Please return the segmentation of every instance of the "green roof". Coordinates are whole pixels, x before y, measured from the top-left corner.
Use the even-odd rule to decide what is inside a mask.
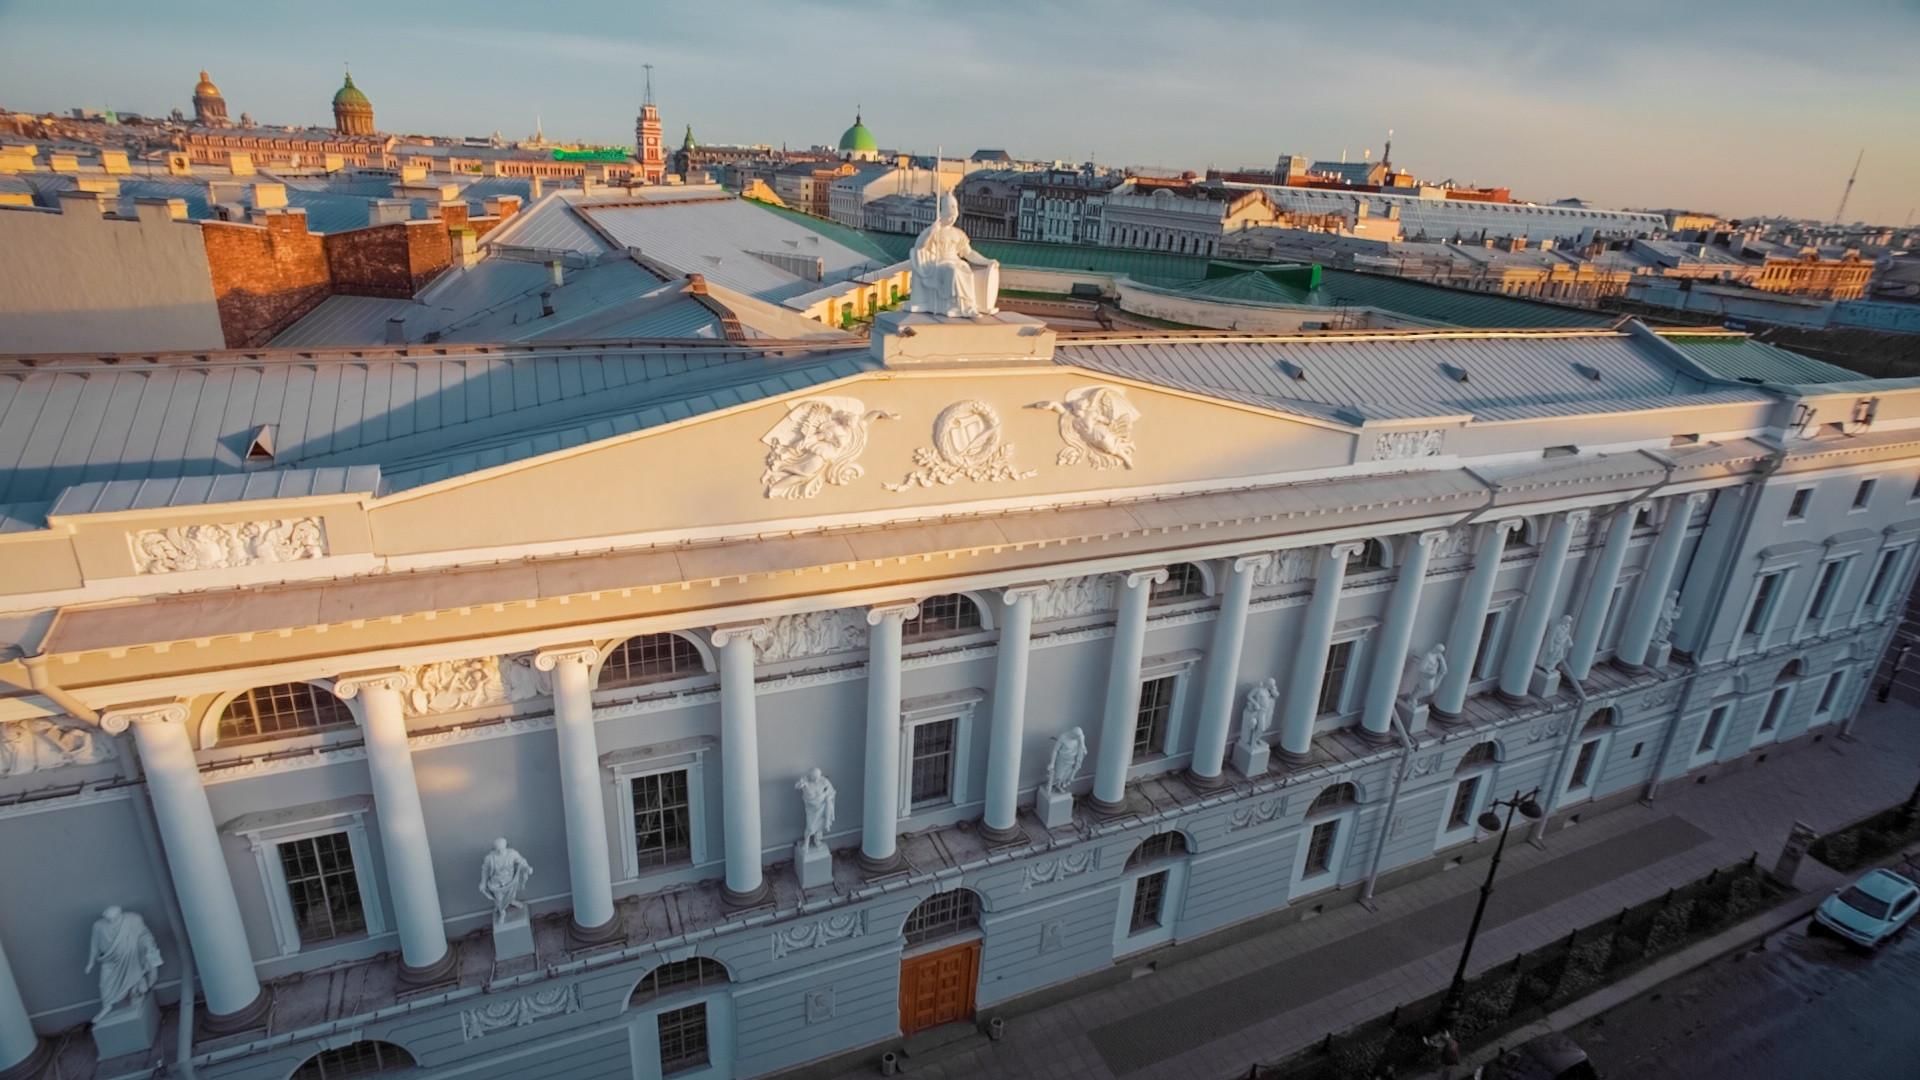
[[[1013,241],[980,240],[972,243],[974,250],[1010,266],[1069,271],[1081,270],[1096,273],[1124,274],[1140,280],[1155,280],[1179,283],[1200,280],[1206,276],[1208,261],[1203,257],[1102,247]],[[910,235],[868,232],[866,236],[875,244],[895,253],[896,260],[906,258],[917,238]]]
[[[332,100],[334,106],[361,106],[371,108],[370,100],[355,85],[349,72],[345,78],[344,85],[337,91]]]
[[[869,152],[878,151],[877,143],[870,130],[866,128],[857,114],[855,123],[844,132],[837,147],[842,151]]]
[[[1371,307],[1437,323],[1468,328],[1499,329],[1576,328],[1609,325],[1617,319],[1617,315],[1492,294],[1487,294],[1382,275],[1326,268],[1320,288],[1313,292],[1312,303],[1330,307],[1348,305]]]
[[[1816,384],[1855,381],[1861,377],[1856,372],[1740,335],[1714,334],[1708,335],[1662,334],[1664,341],[1722,377],[1790,385]]]

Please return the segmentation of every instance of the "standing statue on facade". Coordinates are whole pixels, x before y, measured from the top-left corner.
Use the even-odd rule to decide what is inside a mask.
[[[1054,740],[1054,745],[1049,762],[1046,781],[1046,791],[1062,794],[1068,793],[1087,755],[1087,742],[1082,728],[1076,726]]]
[[[84,973],[92,973],[98,966],[101,1007],[93,1020],[97,1023],[122,1002],[137,1004],[154,987],[162,960],[156,941],[139,914],[124,911],[118,906],[108,906],[92,926],[89,957]]]
[[[1682,613],[1678,590],[1673,590],[1668,593],[1653,630],[1652,641],[1655,645],[1663,645],[1669,643],[1678,620]]]
[[[479,891],[492,900],[495,921],[504,920],[512,909],[526,910],[526,904],[519,899],[532,873],[531,865],[503,838],[495,838],[491,850],[484,856]]]
[[[937,220],[920,234],[909,257],[912,272],[910,312],[969,318],[996,314],[999,279],[999,263],[975,253],[966,234],[955,224],[959,215],[957,202],[950,191],[939,195]]]
[[[1270,728],[1273,712],[1278,696],[1277,681],[1271,676],[1249,689],[1242,713],[1241,741],[1244,746],[1252,748],[1263,743]]]
[[[1444,643],[1436,643],[1433,647],[1416,657],[1413,664],[1408,694],[1410,704],[1415,706],[1430,701],[1450,669],[1446,656],[1446,647]]]
[[[807,848],[825,848],[829,831],[834,823],[836,790],[818,767],[813,767],[794,786],[801,794],[805,811],[805,829],[802,843]]]
[[[1573,638],[1573,615],[1563,615],[1555,624],[1543,651],[1540,664],[1542,670],[1550,672],[1556,671],[1569,654]]]

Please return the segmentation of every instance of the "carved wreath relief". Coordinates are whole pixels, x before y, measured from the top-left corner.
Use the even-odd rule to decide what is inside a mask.
[[[918,448],[912,453],[916,467],[901,483],[884,485],[889,491],[904,491],[913,488],[952,484],[962,479],[984,482],[1020,480],[1037,475],[1037,470],[1020,471],[1012,461],[1013,445],[1002,441],[1002,422],[996,411],[987,403],[977,400],[967,400],[948,406],[937,417],[933,426],[933,446]]]
[[[802,499],[817,496],[826,484],[845,485],[865,474],[857,460],[867,445],[869,425],[878,418],[897,419],[897,415],[881,410],[867,410],[858,399],[834,396],[803,399],[791,405],[787,414],[760,438],[768,448],[762,480],[766,498]]]
[[[247,566],[264,563],[279,563],[321,558],[327,554],[324,526],[318,517],[233,523],[205,524],[136,531],[128,535],[137,574],[154,574]]]
[[[1028,407],[1057,413],[1059,432],[1064,446],[1057,456],[1057,465],[1072,466],[1084,459],[1096,469],[1119,467],[1131,469],[1135,450],[1132,429],[1140,414],[1139,409],[1126,399],[1121,388],[1105,386],[1088,386],[1069,391],[1061,401],[1032,402]]]

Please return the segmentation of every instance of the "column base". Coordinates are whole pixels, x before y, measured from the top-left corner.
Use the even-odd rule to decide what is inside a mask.
[[[225,1014],[215,1013],[209,1009],[199,1015],[199,1026],[206,1033],[212,1035],[227,1035],[262,1026],[270,1010],[272,998],[268,989],[263,986],[254,1000],[241,1008]]]
[[[901,872],[905,867],[905,863],[897,849],[885,857],[874,858],[862,849],[857,855],[857,862],[863,872],[870,877],[881,876]]]
[[[0,1069],[0,1080],[34,1080],[42,1075],[51,1063],[54,1056],[52,1044],[45,1039],[37,1039],[33,1050],[22,1060],[10,1066]]]
[[[732,908],[739,909],[760,906],[768,900],[772,890],[763,875],[762,879],[752,890],[738,891],[722,883],[721,890],[723,903]]]
[[[1385,731],[1376,731],[1363,726],[1355,729],[1355,732],[1361,740],[1371,746],[1378,747],[1394,742],[1394,734],[1390,729]]]
[[[457,952],[450,944],[443,955],[437,960],[427,965],[417,967],[402,961],[399,973],[399,982],[410,987],[419,987],[432,985],[447,981],[453,976],[457,967]]]
[[[1513,694],[1503,688],[1495,690],[1495,696],[1503,702],[1511,706],[1519,706],[1527,704],[1530,699],[1527,694]]]
[[[1127,795],[1123,792],[1121,800],[1110,802],[1101,798],[1096,794],[1089,794],[1087,801],[1088,806],[1094,813],[1103,818],[1113,818],[1124,816],[1128,811],[1129,801]]]
[[[1646,664],[1636,664],[1625,661],[1616,656],[1609,661],[1613,667],[1622,672],[1631,675],[1639,675],[1647,673],[1650,669]]]
[[[1458,712],[1446,710],[1429,702],[1427,706],[1429,719],[1434,723],[1446,727],[1458,725],[1464,722],[1463,710]]]
[[[1310,748],[1305,751],[1294,751],[1284,747],[1277,749],[1277,755],[1284,764],[1291,767],[1300,767],[1309,764],[1312,759],[1312,753]]]
[[[1223,767],[1221,771],[1212,776],[1204,776],[1194,772],[1190,767],[1182,777],[1189,787],[1201,792],[1210,792],[1218,790],[1229,785],[1230,781],[1226,775]]]
[[[1005,828],[996,828],[982,820],[979,827],[979,834],[989,847],[1004,846],[1027,840],[1027,834],[1019,828],[1016,817],[1015,823]]]
[[[588,947],[605,944],[624,936],[624,928],[623,921],[616,906],[616,913],[603,923],[597,926],[590,927],[582,926],[570,916],[567,928],[567,936],[569,943],[577,946]]]

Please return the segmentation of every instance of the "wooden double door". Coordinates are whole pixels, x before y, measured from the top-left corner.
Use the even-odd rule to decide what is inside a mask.
[[[975,1010],[975,994],[980,965],[981,941],[975,940],[950,947],[909,957],[903,960],[901,973],[900,1022],[902,1033],[908,1035],[943,1024],[971,1020]]]

